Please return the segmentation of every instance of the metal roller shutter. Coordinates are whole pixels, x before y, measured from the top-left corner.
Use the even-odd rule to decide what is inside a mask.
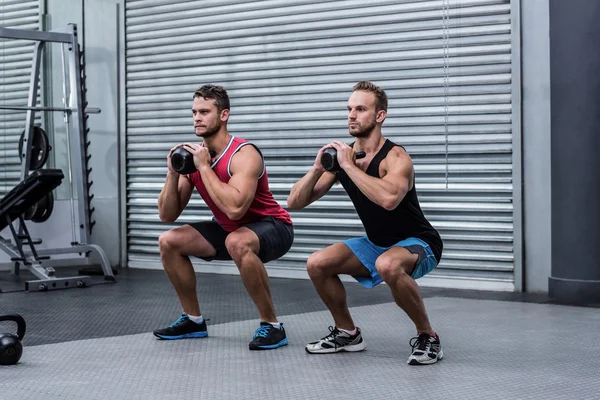
[[[514,280],[511,55],[511,0],[451,0],[446,10],[443,1],[370,1],[367,7],[362,0],[332,1],[204,1],[200,7],[195,1],[128,0],[126,4],[127,128],[127,206],[129,266],[136,267],[160,267],[157,238],[168,226],[158,221],[157,198],[164,182],[166,155],[171,146],[193,138],[190,108],[192,91],[202,83],[224,84],[231,98],[230,132],[255,142],[265,154],[271,189],[283,206],[291,187],[309,168],[319,147],[334,139],[351,140],[347,132],[345,107],[354,82],[369,79],[385,89],[391,101],[382,131],[390,139],[405,146],[412,155],[417,175],[417,188],[424,211],[443,236],[446,249],[440,266],[428,279],[444,286],[482,286],[512,290]],[[336,185],[328,195],[301,212],[292,212],[296,235],[295,245],[286,256],[267,265],[270,274],[293,275],[304,270],[307,257],[316,250],[350,236],[363,235],[362,226],[342,188]],[[196,193],[177,224],[211,217],[210,212]],[[448,12],[449,30],[442,29],[444,10]],[[446,110],[448,114],[448,152],[446,156]],[[442,54],[448,49],[447,65]],[[450,82],[446,95],[444,82]],[[449,184],[446,188],[446,162]],[[445,79],[446,64],[450,79]]]
[[[33,42],[0,38],[0,105],[13,106],[23,106],[27,104],[33,52]],[[18,140],[25,127],[26,111],[0,110],[0,159],[3,163],[0,167],[0,197],[5,195],[9,191],[20,181],[20,169],[21,165],[18,153]],[[0,0],[0,27],[39,30],[39,0]]]

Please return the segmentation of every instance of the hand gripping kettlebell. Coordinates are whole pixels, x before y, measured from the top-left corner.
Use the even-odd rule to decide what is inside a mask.
[[[334,148],[328,148],[323,151],[321,159],[321,163],[323,167],[326,171],[333,172],[337,172],[341,170],[340,166],[337,159],[337,150]],[[366,156],[366,152],[357,152],[355,155],[356,159],[360,159]]]
[[[26,324],[24,318],[16,313],[11,315],[0,316],[0,322],[5,321],[13,321],[17,323],[17,335],[6,333],[0,333],[0,365],[13,365],[18,363],[22,355],[23,348],[21,342],[25,334],[26,328]]]
[[[179,146],[171,155],[171,164],[174,170],[180,174],[190,174],[196,171],[193,159],[193,155],[189,152],[182,146]]]
[[[186,175],[192,173],[196,171],[193,158],[193,154],[188,151],[182,146],[179,146],[171,155],[171,164],[174,170],[180,174]],[[216,151],[210,151],[211,158],[214,158],[216,155]]]

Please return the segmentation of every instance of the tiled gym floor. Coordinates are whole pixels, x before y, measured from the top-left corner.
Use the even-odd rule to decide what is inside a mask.
[[[251,353],[247,346],[258,323],[255,309],[238,276],[198,274],[198,288],[203,313],[209,320],[209,338],[174,341],[157,341],[150,332],[175,320],[181,310],[163,271],[122,270],[117,277],[119,283],[42,293],[0,293],[0,313],[20,313],[27,321],[24,355],[18,365],[0,368],[0,399],[246,399],[267,398],[292,399],[412,399],[600,399],[600,361],[595,338],[600,327],[599,308],[553,305],[545,297],[510,293],[461,291],[423,288],[422,292],[432,321],[442,340],[445,357],[437,366],[412,367],[406,364],[414,329],[407,317],[392,302],[387,288],[383,286],[368,290],[354,283],[345,283],[353,316],[365,335],[367,350],[359,354],[309,355],[304,350],[304,344],[327,334],[332,321],[308,280],[270,279],[278,316],[286,328],[290,344],[280,349]],[[5,276],[0,276],[0,289],[10,287]],[[0,332],[15,330],[12,326],[1,323]]]

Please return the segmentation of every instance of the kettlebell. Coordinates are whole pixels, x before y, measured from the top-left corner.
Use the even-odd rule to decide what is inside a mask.
[[[188,151],[182,146],[179,146],[171,155],[171,164],[174,170],[180,174],[184,174],[185,175],[190,174],[196,171],[193,159],[193,154]],[[211,158],[214,158],[216,155],[216,151],[210,151]]]
[[[321,162],[325,170],[331,172],[337,172],[341,170],[340,166],[337,159],[337,150],[334,148],[327,148],[322,152]],[[366,156],[366,152],[355,152],[356,159],[360,159]]]
[[[9,333],[0,333],[0,365],[13,365],[18,363],[22,355],[23,348],[21,342],[25,334],[26,328],[26,324],[24,318],[17,314],[0,316],[0,321],[13,321],[17,323],[17,335]]]
[[[193,161],[193,155],[189,152],[182,146],[179,146],[171,155],[171,164],[174,170],[180,174],[190,174],[196,171],[196,168]]]

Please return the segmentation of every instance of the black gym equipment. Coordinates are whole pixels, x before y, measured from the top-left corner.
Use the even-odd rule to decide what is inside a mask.
[[[104,253],[97,250],[95,245],[77,246],[65,249],[48,249],[37,251],[34,245],[41,242],[32,239],[26,226],[24,215],[29,212],[31,208],[44,201],[51,192],[61,184],[64,176],[61,170],[55,169],[47,169],[33,172],[28,177],[9,192],[0,202],[0,231],[9,226],[13,237],[14,243],[0,236],[0,246],[7,254],[11,255],[11,261],[17,264],[22,262],[39,280],[25,281],[25,291],[42,291],[75,287],[84,287],[90,285],[92,279],[88,276],[56,277],[54,267],[47,265],[42,265],[43,260],[49,260],[51,254],[63,254],[78,250],[82,252],[96,250],[101,257]],[[12,223],[18,219],[23,233],[18,233]],[[30,252],[23,250],[28,245]],[[110,272],[114,281],[114,276],[111,268]],[[108,262],[104,258],[103,262]]]
[[[20,219],[33,206],[45,198],[45,196],[60,185],[64,176],[63,172],[58,169],[46,169],[31,173],[25,180],[21,182],[2,198],[0,202],[0,231],[12,224],[13,220]]]
[[[99,114],[101,109],[88,107],[86,99],[86,80],[84,55],[79,44],[79,33],[76,24],[69,24],[66,32],[34,31],[0,27],[0,38],[33,41],[33,60],[27,104],[22,106],[0,105],[0,109],[27,110],[24,130],[19,143],[19,152],[21,160],[21,182],[2,199],[0,211],[0,229],[9,226],[15,242],[0,237],[0,249],[11,257],[13,275],[19,276],[19,268],[23,265],[39,279],[25,282],[26,291],[59,289],[86,286],[91,278],[85,275],[66,278],[57,278],[53,267],[66,265],[63,259],[49,259],[52,255],[78,254],[85,265],[100,265],[106,281],[115,282],[114,272],[104,250],[98,245],[90,244],[92,229],[95,223],[92,218],[93,208],[91,204],[93,198],[89,149],[90,145],[87,121],[90,113]],[[48,137],[41,127],[35,126],[35,116],[38,111],[62,112],[65,120],[68,168],[66,172],[71,210],[70,222],[72,234],[71,246],[36,250],[32,245],[41,243],[41,239],[31,239],[25,224],[25,220],[39,223],[47,220],[51,215],[54,204],[53,189],[60,184],[64,176],[61,170],[39,170],[45,163],[50,149]],[[48,43],[59,43],[61,47],[61,61],[63,77],[63,107],[38,106],[42,53]],[[12,223],[15,219],[19,220],[17,230]],[[76,157],[71,158],[71,150],[76,150]],[[25,252],[23,247],[28,245],[31,251]]]
[[[321,163],[323,167],[326,171],[333,172],[337,172],[341,170],[340,166],[337,160],[337,150],[334,148],[328,148],[323,151],[321,159]],[[355,155],[356,159],[360,159],[366,156],[366,152],[357,152]]]
[[[0,333],[0,365],[16,365],[22,356],[23,348],[21,341],[25,335],[26,329],[26,324],[24,319],[21,315],[15,314],[7,315],[0,316],[0,322],[7,321],[12,321],[17,323],[17,334],[5,333]]]
[[[174,170],[180,174],[186,175],[195,172],[196,168],[193,161],[193,155],[182,146],[179,146],[171,155],[171,164]],[[216,152],[210,151],[211,158],[216,157]]]
[[[193,155],[180,145],[171,155],[171,164],[174,170],[180,174],[190,174],[196,171],[196,168],[193,161]]]
[[[25,265],[39,280],[25,282],[25,290],[30,291],[37,290],[42,291],[67,287],[83,287],[90,284],[90,276],[83,276],[59,278],[54,276],[55,268],[42,266],[42,260],[48,260],[50,256],[42,256],[35,248],[36,241],[32,239],[26,226],[24,215],[29,212],[31,208],[44,201],[51,192],[61,184],[64,176],[61,170],[55,169],[47,169],[33,172],[23,181],[6,194],[0,202],[0,231],[9,226],[13,237],[14,243],[0,236],[0,244],[8,254],[12,254],[11,261]],[[12,223],[18,219],[23,233],[18,233]],[[24,249],[28,245],[31,252],[26,253]]]
[[[49,152],[52,148],[50,145],[48,135],[41,127],[37,125],[33,127],[32,136],[30,142],[31,149],[30,152],[30,156],[29,169],[33,171],[41,169],[48,159]],[[19,145],[19,156],[22,161],[26,156],[23,147],[26,132],[24,130],[20,136]]]
[[[42,223],[48,220],[52,213],[54,206],[54,197],[52,192],[49,192],[38,202],[34,205],[28,209],[24,215],[24,220],[30,220],[36,223]]]

